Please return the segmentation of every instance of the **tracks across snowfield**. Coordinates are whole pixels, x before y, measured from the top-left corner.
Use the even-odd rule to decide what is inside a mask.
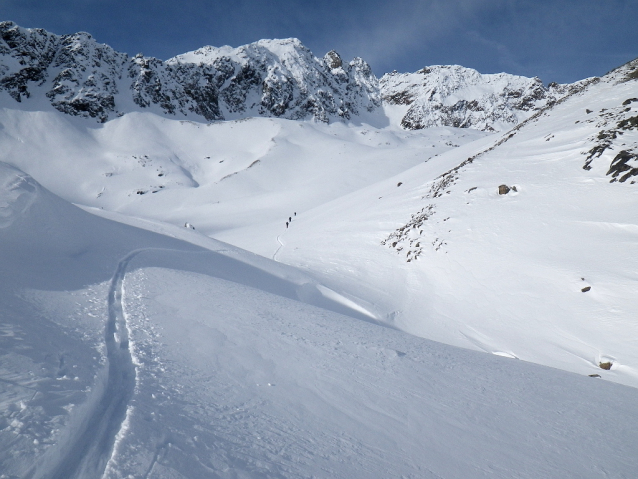
[[[97,478],[101,477],[113,452],[116,437],[126,416],[128,405],[133,395],[136,383],[136,374],[129,345],[128,331],[122,303],[124,277],[129,263],[136,255],[147,250],[142,249],[131,252],[119,262],[111,282],[108,295],[108,318],[105,330],[108,375],[100,397],[94,400],[94,406],[88,411],[87,416],[76,433],[60,453],[56,464],[46,472],[35,477],[47,477],[52,479]]]
[[[273,255],[272,259],[275,261],[277,261],[277,256],[283,246],[285,246],[285,245],[281,240],[281,235],[278,235],[277,237],[277,241],[279,244],[278,248],[277,249]]]
[[[127,418],[131,411],[130,405],[136,390],[138,380],[134,355],[129,339],[130,330],[124,305],[125,287],[124,280],[132,260],[143,253],[207,253],[220,254],[212,251],[149,247],[132,251],[120,260],[110,283],[107,302],[108,314],[105,328],[106,366],[86,402],[78,407],[69,419],[66,435],[27,475],[30,479],[75,479],[98,478],[115,476],[120,456],[118,445],[127,432],[128,424]],[[361,309],[335,293],[320,285],[305,281],[298,284],[287,279],[278,279],[277,274],[264,270],[262,275],[252,275],[248,285],[257,288],[272,289],[275,294],[313,304],[336,311],[348,312],[361,319],[365,319]],[[218,278],[233,282],[245,278],[246,270],[233,268],[228,264],[229,257],[215,265],[212,270],[204,273],[217,277],[215,268],[221,268]],[[158,448],[146,472],[146,476],[152,473],[155,464],[165,453],[166,446],[163,442]],[[190,264],[194,270],[199,270],[200,262]],[[173,259],[164,257],[159,263],[166,261],[170,264]],[[278,238],[281,248],[286,245]]]

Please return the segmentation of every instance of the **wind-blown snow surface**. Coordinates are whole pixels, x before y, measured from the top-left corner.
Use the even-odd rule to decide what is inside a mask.
[[[636,389],[521,362],[442,345],[361,320],[361,314],[331,300],[340,296],[294,269],[214,241],[188,229],[146,223],[146,231],[91,215],[57,198],[20,171],[0,163],[0,296],[1,303],[0,459],[2,477],[66,478],[115,477],[193,478],[210,477],[504,477],[632,477],[638,467],[635,448],[638,437],[638,393]]]

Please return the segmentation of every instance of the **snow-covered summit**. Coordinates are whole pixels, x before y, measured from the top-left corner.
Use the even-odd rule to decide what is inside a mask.
[[[529,78],[505,73],[491,74],[482,74],[473,69],[455,65],[437,65],[424,68],[414,73],[400,73],[394,72],[384,75],[380,80],[384,101],[391,105],[403,105],[407,108],[400,124],[407,129],[419,129],[437,126],[469,127],[489,131],[499,131],[508,129],[530,116],[534,112],[564,95],[567,89],[565,85],[552,84],[547,88],[539,78]]]
[[[324,59],[319,59],[296,38],[284,39],[262,40],[236,48],[225,46],[220,48],[209,46],[167,60],[167,65],[198,65],[211,68],[218,72],[218,87],[220,91],[220,103],[226,119],[240,116],[271,116],[301,119],[311,117],[323,121],[343,118],[348,119],[361,113],[375,111],[381,104],[378,82],[367,63],[358,58],[345,65],[338,54],[332,50]]]
[[[508,129],[567,92],[570,85],[544,86],[540,79],[504,74],[483,75],[474,70],[454,65],[427,67],[415,73],[390,73],[378,80],[367,63],[360,57],[346,63],[334,49],[321,58],[317,57],[296,38],[261,40],[235,48],[206,46],[164,61],[139,54],[132,58],[98,42],[86,32],[59,36],[40,29],[21,28],[12,22],[1,22],[0,27],[0,101],[7,102],[11,98],[29,110],[53,108],[64,113],[104,122],[130,112],[144,110],[173,117],[207,122],[261,116],[296,120],[313,119],[323,122],[350,120],[377,115],[384,123],[388,121],[381,106],[400,110],[401,126],[407,129],[419,129],[432,126],[453,126],[491,131]]]
[[[0,27],[0,89],[19,103],[37,104],[36,108],[47,108],[51,106],[61,112],[104,122],[132,111],[147,109],[160,114],[206,121],[262,116],[327,121],[350,118],[359,114],[376,110],[381,104],[378,82],[368,65],[359,58],[335,70],[316,57],[296,39],[263,40],[234,49],[230,47],[207,47],[164,61],[139,54],[132,58],[98,42],[86,33],[58,36],[39,29],[22,28],[11,22],[1,22]]]

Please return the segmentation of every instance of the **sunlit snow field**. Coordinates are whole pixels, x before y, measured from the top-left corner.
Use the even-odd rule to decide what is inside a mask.
[[[480,155],[504,137],[466,129],[438,128],[411,132],[367,123],[349,125],[262,119],[201,124],[134,112],[100,126],[49,111],[0,110],[0,477],[5,478],[108,478],[295,477],[534,478],[635,477],[638,466],[638,341],[636,184],[608,182],[609,152],[584,169],[585,156],[604,120],[602,110],[612,111],[637,93],[633,82],[622,85],[601,82],[524,125],[505,143]],[[439,177],[471,157],[476,157],[453,175]],[[636,131],[627,131],[621,141],[636,144]],[[506,195],[497,194],[501,184],[517,187]]]

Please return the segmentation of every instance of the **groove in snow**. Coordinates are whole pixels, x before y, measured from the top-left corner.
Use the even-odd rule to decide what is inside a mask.
[[[82,427],[72,441],[67,453],[63,455],[48,477],[52,479],[95,478],[101,477],[112,454],[116,437],[126,416],[128,404],[132,397],[136,383],[136,374],[129,346],[128,332],[122,304],[123,281],[128,264],[141,250],[132,252],[119,262],[117,269],[111,281],[108,297],[108,317],[105,334],[108,374],[106,385],[101,396]]]

